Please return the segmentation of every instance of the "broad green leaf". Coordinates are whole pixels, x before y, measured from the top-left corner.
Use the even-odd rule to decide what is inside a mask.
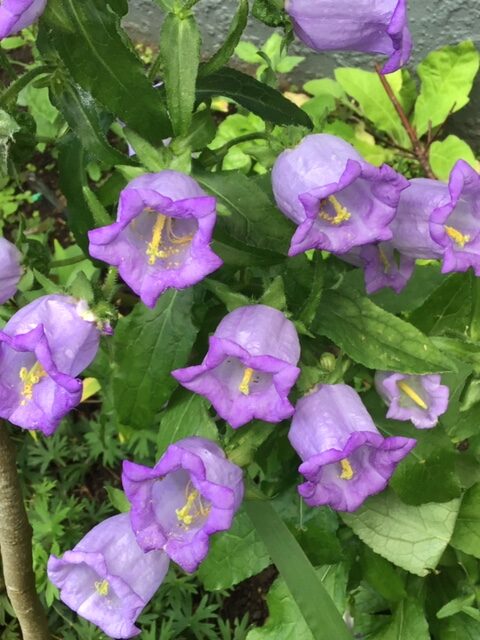
[[[154,89],[145,75],[141,63],[125,42],[119,26],[119,17],[107,8],[103,0],[50,0],[41,21],[41,34],[39,42],[42,53],[51,54],[54,48],[76,82],[110,112],[117,116],[151,143],[158,144],[170,134],[170,123],[159,92]]]
[[[447,618],[459,613],[464,612],[478,622],[480,622],[480,611],[471,606],[475,603],[476,598],[474,593],[472,593],[467,595],[456,598],[450,601],[439,610],[437,611],[436,616],[439,619]]]
[[[179,389],[172,397],[166,410],[162,415],[157,440],[157,458],[163,455],[169,445],[187,437],[196,436],[207,438],[211,440],[216,440],[218,436],[216,425],[208,413],[206,403],[203,397],[189,392],[184,389]]]
[[[209,554],[200,567],[197,574],[206,590],[213,591],[227,589],[252,576],[257,574],[270,564],[270,558],[266,549],[246,513],[241,509],[235,517],[231,528],[227,531],[216,534],[211,540]]]
[[[19,93],[18,100],[18,104],[27,107],[35,121],[36,127],[36,136],[43,138],[56,139],[61,129],[64,125],[64,121],[57,107],[51,102],[48,87],[37,88],[32,84],[30,84]]]
[[[332,340],[354,360],[370,368],[375,369],[422,374],[452,370],[453,366],[450,360],[439,351],[426,336],[408,323],[385,311],[353,289],[345,285],[337,290],[324,292],[317,315],[310,329],[315,333],[326,336]]]
[[[169,13],[166,17],[162,26],[160,40],[160,53],[163,64],[163,77],[166,90],[169,112],[175,135],[184,135],[188,132],[191,122],[195,99],[195,91],[200,55],[200,48],[201,38],[195,19],[192,15],[184,17],[180,14]]]
[[[391,135],[394,140],[403,147],[409,148],[411,144],[410,140],[393,105],[383,87],[376,73],[354,68],[340,68],[335,70],[335,78],[345,92],[359,103],[363,113],[378,129]],[[402,102],[401,90],[403,83],[403,77],[400,70],[392,74],[389,74],[386,78],[398,99]]]
[[[468,163],[479,172],[480,164],[476,158],[470,146],[463,140],[454,135],[450,135],[442,141],[436,141],[431,145],[429,153],[429,159],[432,170],[438,179],[448,182],[451,170],[457,161],[461,159]]]
[[[232,99],[250,111],[258,115],[267,121],[275,124],[300,125],[311,128],[312,124],[307,114],[276,90],[239,71],[229,68],[225,68],[207,77],[200,79],[197,84],[197,99],[203,101],[218,96],[222,96]]]
[[[105,491],[107,492],[108,498],[113,507],[117,510],[122,513],[129,512],[131,508],[131,505],[123,491],[109,485],[105,485]]]
[[[451,538],[460,506],[460,500],[456,499],[446,503],[429,503],[418,506],[405,505],[392,491],[388,490],[380,495],[371,497],[355,514],[342,514],[342,519],[367,546],[394,564],[416,575],[425,576],[436,567]]]
[[[259,446],[264,443],[276,427],[276,425],[256,420],[237,430],[233,430],[229,437],[225,446],[225,450],[229,459],[239,466],[244,467],[251,463],[254,458]]]
[[[476,484],[467,491],[463,498],[458,516],[457,521],[451,542],[452,546],[466,553],[474,556],[480,559],[480,484]]]
[[[458,614],[441,622],[439,640],[477,640],[480,636],[480,622],[476,621],[464,614]]]
[[[304,91],[314,96],[322,96],[327,95],[339,100],[345,99],[346,95],[340,84],[336,81],[330,78],[324,78],[307,81],[303,86]]]
[[[286,303],[285,288],[282,276],[276,276],[264,293],[258,303],[273,307],[282,311],[286,308]]]
[[[229,312],[239,307],[251,304],[251,300],[242,294],[231,290],[229,286],[221,282],[216,281],[210,278],[206,278],[203,282],[204,286],[215,295],[218,299],[222,301]]]
[[[417,71],[421,81],[420,93],[416,101],[413,122],[419,136],[424,135],[430,127],[434,128],[442,124],[448,117],[450,113],[455,113],[464,107],[469,101],[469,95],[479,67],[479,55],[472,41],[466,41],[454,46],[447,46],[432,52],[419,64]]]
[[[134,131],[128,128],[125,128],[124,133],[125,137],[130,145],[131,145],[143,166],[150,172],[158,172],[167,168],[170,154],[169,151],[162,146],[158,149],[143,138]]]
[[[192,346],[195,340],[197,330],[190,318],[194,292],[190,289],[184,291],[170,290],[162,295],[154,309],[139,305],[126,317],[119,321],[113,338],[116,368],[113,380],[114,405],[120,422],[129,427],[144,428],[153,422],[158,412],[169,397],[177,384],[171,375],[171,371],[186,364]]]
[[[241,173],[235,172],[200,173],[195,176],[202,186],[209,192],[217,198],[217,203],[223,207],[222,215],[217,216],[216,230],[222,231],[233,239],[256,248],[279,252],[285,255],[288,250],[293,226],[275,207],[265,192],[250,179]]]
[[[199,72],[199,77],[207,76],[220,70],[230,59],[234,53],[235,49],[238,44],[247,24],[249,8],[248,0],[239,0],[239,6],[232,20],[227,37],[218,51],[206,62],[200,65]]]
[[[405,588],[405,580],[401,578],[398,572],[393,565],[379,555],[373,552],[368,546],[363,546],[361,554],[361,564],[363,573],[363,577],[370,585],[378,593],[389,602],[397,602],[404,599],[407,595]]]
[[[369,637],[372,640],[430,640],[431,636],[423,608],[419,602],[411,598],[402,601],[395,610],[391,621],[386,628],[375,634]]]
[[[315,640],[352,640],[352,636],[345,625],[334,603],[305,554],[291,533],[269,501],[250,500],[245,503],[246,510],[256,529],[266,546],[272,559],[279,570],[310,632]]]

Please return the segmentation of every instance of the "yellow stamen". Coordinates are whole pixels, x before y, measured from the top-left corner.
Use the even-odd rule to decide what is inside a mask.
[[[384,273],[388,273],[389,272],[391,268],[391,264],[390,264],[386,255],[382,248],[380,246],[378,247],[380,260],[384,267]]]
[[[187,244],[192,241],[194,235],[178,236],[174,234],[173,227],[173,223],[172,218],[168,218],[167,223],[167,232],[169,241],[173,244]]]
[[[346,207],[342,206],[335,196],[328,196],[327,201],[332,205],[336,215],[334,217],[322,209],[322,202],[320,208],[319,217],[324,220],[334,225],[339,225],[344,222],[349,220],[351,218],[351,214]]]
[[[166,252],[159,250],[162,240],[162,234],[165,224],[167,220],[166,215],[158,214],[155,224],[153,228],[152,238],[151,242],[147,246],[146,255],[149,256],[149,264],[154,265],[157,259],[166,257]]]
[[[427,410],[428,406],[418,394],[403,380],[397,382],[398,387],[416,404],[422,409]]]
[[[471,240],[471,236],[462,233],[453,227],[445,225],[444,228],[448,236],[461,248],[462,248]]]
[[[252,378],[254,373],[254,369],[247,367],[249,368],[245,368],[242,380],[238,388],[240,392],[244,395],[249,395],[250,391],[250,386]]]
[[[20,405],[24,406],[33,398],[33,387],[44,377],[48,375],[41,364],[37,361],[29,371],[26,367],[21,367],[19,374],[20,380],[24,383],[21,392],[23,399]]]
[[[348,480],[347,481],[352,479],[354,475],[354,471],[348,459],[346,458],[339,461],[342,469],[342,474],[341,472],[340,479]]]
[[[96,581],[95,584],[95,589],[98,594],[103,597],[104,597],[108,596],[109,592],[109,584],[108,580],[103,580],[102,582]]]
[[[176,510],[177,519],[181,522],[187,526],[190,526],[194,520],[198,517],[198,511],[191,513],[192,509],[195,505],[196,502],[199,497],[199,493],[197,490],[193,490],[188,494],[185,505],[181,508]]]

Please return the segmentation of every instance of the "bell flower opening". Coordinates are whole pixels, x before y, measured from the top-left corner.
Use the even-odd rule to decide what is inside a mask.
[[[237,428],[256,418],[269,422],[278,422],[293,415],[294,409],[288,399],[288,395],[300,372],[297,366],[300,355],[300,345],[295,327],[282,312],[265,305],[252,305],[238,308],[225,316],[210,339],[208,352],[202,364],[173,371],[172,375],[186,388],[207,398],[221,417],[227,421],[233,428]]]
[[[216,202],[214,198],[206,195],[193,179],[176,171],[167,170],[154,174],[146,174],[134,179],[121,193],[116,223],[89,231],[90,255],[117,267],[122,278],[148,307],[154,307],[160,295],[168,288],[181,289],[195,284],[220,267],[224,262],[209,248],[216,219]]]
[[[427,429],[435,427],[438,422],[438,418],[447,411],[449,398],[449,387],[441,384],[441,376],[437,374],[429,375],[414,375],[386,372],[376,372],[375,377],[375,386],[379,394],[388,405],[387,417],[396,420],[410,421],[419,429]]]
[[[213,533],[229,529],[243,498],[243,473],[239,467],[227,460],[221,448],[213,442],[199,437],[189,437],[169,446],[166,452],[153,468],[126,461],[123,466],[122,482],[126,494],[132,505],[131,520],[138,544],[145,551],[161,549],[187,572],[194,572],[208,553],[209,538]]]
[[[388,241],[393,237],[388,225],[395,215],[401,191],[408,186],[408,181],[386,164],[378,168],[366,162],[350,144],[330,134],[307,135],[295,149],[284,151],[277,159],[272,172],[272,186],[277,205],[281,211],[298,225],[290,246],[289,255],[293,256],[311,249],[320,249],[336,254],[344,254],[356,247],[379,241]]]
[[[289,434],[289,440],[303,461],[298,469],[307,479],[298,489],[308,506],[319,506],[328,505],[336,510],[352,512],[359,508],[368,497],[384,490],[397,465],[415,445],[415,440],[402,437],[384,437],[380,434],[356,391],[346,384],[322,385],[315,391],[298,402]]]
[[[404,289],[413,274],[415,267],[415,260],[409,256],[403,255],[395,248],[391,242],[381,242],[356,248],[347,254],[340,256],[343,260],[364,269],[364,276],[366,292],[371,295],[384,288],[389,288],[399,293]]]
[[[130,638],[138,635],[140,630],[135,624],[136,619],[162,583],[167,572],[169,564],[169,558],[161,551],[144,552],[138,545],[131,527],[129,514],[120,514],[107,519],[95,527],[70,551],[65,552],[61,559],[51,555],[48,564],[48,575],[51,582],[60,589],[60,599],[79,615],[96,625],[108,636],[118,639]]]

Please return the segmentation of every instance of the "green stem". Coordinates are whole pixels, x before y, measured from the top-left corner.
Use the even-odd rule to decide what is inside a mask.
[[[470,339],[474,342],[480,342],[480,279],[473,276],[473,282],[472,309],[470,327],[469,331]]]
[[[4,68],[10,80],[15,80],[17,74],[11,62],[5,53],[0,47],[0,66]]]
[[[17,96],[19,92],[29,84],[33,80],[40,75],[42,75],[51,72],[52,68],[47,65],[41,65],[31,69],[14,81],[8,87],[0,96],[0,106],[5,106]]]
[[[114,295],[116,290],[118,275],[118,270],[114,267],[109,267],[107,274],[104,281],[102,289],[105,299],[110,302]]]
[[[151,65],[147,76],[149,80],[153,83],[156,80],[158,72],[162,64],[162,59],[160,51]]]
[[[50,265],[51,268],[56,268],[68,266],[77,264],[86,260],[86,256],[84,254],[60,260],[52,261]]]

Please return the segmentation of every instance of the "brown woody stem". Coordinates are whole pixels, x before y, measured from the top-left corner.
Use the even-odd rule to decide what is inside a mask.
[[[380,65],[376,65],[375,69],[382,85],[397,113],[408,136],[412,144],[413,150],[415,155],[422,167],[427,177],[433,179],[437,179],[431,168],[428,157],[428,150],[418,138],[417,133],[414,127],[410,122],[401,104],[395,94],[387,79],[381,72]]]
[[[26,513],[16,466],[16,449],[9,436],[8,427],[5,423],[0,423],[0,550],[6,591],[19,622],[24,640],[50,640],[46,616],[36,591],[32,557],[32,532]]]

